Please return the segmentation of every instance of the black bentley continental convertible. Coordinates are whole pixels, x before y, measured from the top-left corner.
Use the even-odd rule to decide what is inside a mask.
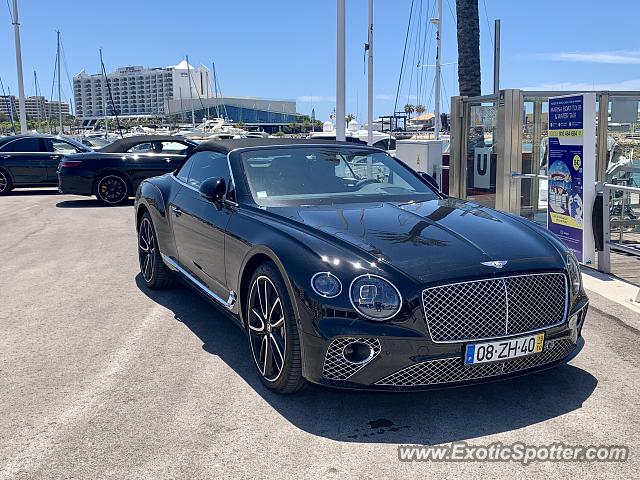
[[[95,195],[99,202],[105,205],[118,205],[132,197],[141,181],[147,178],[173,171],[182,163],[186,155],[194,149],[197,144],[185,138],[165,135],[137,135],[117,140],[95,152],[66,156],[58,168],[58,188],[61,193],[90,196]]]
[[[250,354],[263,384],[279,393],[295,392],[307,381],[338,387],[389,390],[434,388],[495,380],[531,373],[569,361],[583,347],[581,332],[588,306],[577,261],[570,251],[547,230],[519,217],[440,194],[429,176],[414,172],[382,150],[353,144],[318,140],[247,139],[202,143],[175,172],[143,181],[136,192],[135,209],[141,277],[150,289],[166,288],[179,278],[221,307],[246,331]]]

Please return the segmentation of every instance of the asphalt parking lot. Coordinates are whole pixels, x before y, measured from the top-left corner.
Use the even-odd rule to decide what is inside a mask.
[[[347,392],[312,386],[293,396],[276,396],[264,388],[254,373],[244,334],[222,313],[185,287],[155,293],[144,288],[139,278],[132,205],[103,209],[93,199],[59,195],[54,190],[20,191],[0,201],[0,478],[341,478],[541,478],[640,478],[640,379],[639,366],[640,315],[594,294],[584,332],[586,347],[569,365],[523,378],[468,388],[406,394]],[[399,462],[398,444],[444,444],[458,441],[479,445],[521,442],[539,446],[556,442],[579,445],[629,445],[631,457],[624,463],[536,463],[526,466],[515,463]]]

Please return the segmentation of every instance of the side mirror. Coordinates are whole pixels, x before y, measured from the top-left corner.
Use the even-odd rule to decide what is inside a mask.
[[[199,192],[201,196],[209,201],[213,202],[217,202],[221,201],[226,193],[226,183],[224,179],[220,177],[212,177],[207,179],[200,185]]]
[[[418,173],[422,178],[424,180],[433,188],[437,191],[440,191],[440,188],[436,180],[429,174],[425,172],[418,172]]]

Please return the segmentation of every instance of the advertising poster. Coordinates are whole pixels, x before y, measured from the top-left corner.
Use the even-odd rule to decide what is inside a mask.
[[[580,262],[592,264],[594,252],[591,224],[591,213],[595,189],[595,98],[590,94],[550,98],[549,102],[548,199],[548,215],[547,222],[548,228],[556,235],[573,251]],[[585,100],[586,96],[594,104],[585,109]]]

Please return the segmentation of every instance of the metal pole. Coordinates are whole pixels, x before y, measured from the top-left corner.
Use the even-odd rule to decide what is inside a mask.
[[[191,107],[192,121],[192,125],[194,129],[196,126],[194,108],[193,96],[192,94],[191,77],[190,68],[188,56],[186,56],[187,68],[188,72],[188,76],[189,90]]]
[[[179,92],[180,106],[181,118],[184,123],[185,120],[184,109],[183,104],[182,91],[180,86],[179,88]]]
[[[597,135],[596,181],[603,182],[607,182],[606,174],[606,170],[609,162],[608,147],[609,107],[609,92],[602,92],[598,98],[599,109],[598,112]]]
[[[496,19],[494,25],[494,65],[493,78],[494,82],[493,89],[494,94],[498,94],[500,87],[499,88],[500,80],[500,35],[500,19]]]
[[[374,88],[374,83],[373,50],[373,8],[374,4],[373,0],[369,0],[369,19],[368,42],[367,46],[368,52],[368,129],[367,144],[372,147],[373,143],[373,120],[374,96],[373,92]]]
[[[346,80],[345,69],[345,0],[337,0],[337,68],[336,97],[336,141],[345,141],[346,137],[345,124],[346,112],[345,89]]]
[[[59,121],[60,135],[64,134],[63,129],[62,107],[61,104],[61,72],[60,67],[61,69],[60,62],[60,31],[57,31],[57,60],[58,82],[58,101]]]
[[[611,265],[610,242],[611,238],[610,229],[610,194],[611,190],[605,186],[605,182],[598,182],[596,187],[598,192],[602,191],[603,207],[603,251],[597,252],[598,270],[604,273],[611,273]]]
[[[19,115],[21,131],[23,134],[27,133],[26,106],[24,87],[21,48],[19,27],[18,4],[17,0],[13,0],[13,21],[15,40],[15,48],[16,62],[19,96]]]
[[[441,127],[440,113],[441,67],[441,47],[442,25],[442,0],[438,0],[438,18],[433,22],[436,26],[436,56],[435,79],[435,93],[434,124],[434,139],[438,141]]]
[[[105,138],[108,138],[109,129],[108,126],[107,103],[106,96],[107,95],[106,88],[107,79],[106,76],[106,70],[104,67],[102,52],[102,50],[100,47],[99,51],[101,68],[103,73],[102,91],[103,103],[103,112],[105,127]]]

